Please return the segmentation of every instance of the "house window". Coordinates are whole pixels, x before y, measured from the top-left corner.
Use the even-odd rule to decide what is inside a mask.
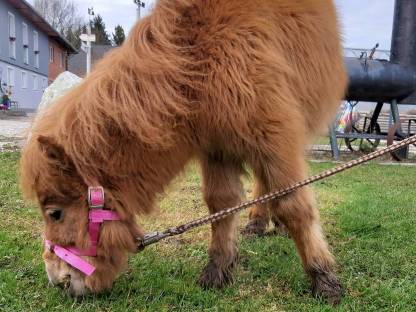
[[[61,68],[65,66],[65,54],[64,52],[60,52],[60,66]]]
[[[34,48],[34,66],[35,68],[39,68],[39,52],[40,54],[39,47],[39,38],[38,33],[37,31],[33,31]]]
[[[8,19],[9,37],[9,57],[16,59],[16,44],[15,25],[15,16],[11,13],[9,11],[8,15]]]
[[[28,35],[28,27],[26,23],[22,23],[22,34],[23,52],[23,60],[24,64],[29,64],[29,54]]]
[[[38,77],[35,75],[33,75],[33,90],[37,90],[38,88]]]
[[[23,58],[24,64],[29,64],[29,49],[28,47],[24,47],[23,50]]]
[[[24,71],[22,71],[21,74],[21,80],[22,88],[25,89],[27,88],[27,73]]]
[[[46,89],[48,87],[47,78],[43,78],[43,89]]]
[[[15,33],[15,17],[13,13],[8,12],[9,29],[9,38],[16,38]]]
[[[14,68],[10,67],[7,67],[7,82],[8,86],[14,86],[15,84],[14,72]]]
[[[54,48],[55,47],[51,46],[49,48],[49,60],[52,64],[54,61]]]
[[[34,49],[33,47],[35,53],[39,52],[39,41],[38,37],[39,39],[38,33],[37,31],[33,31]]]
[[[23,45],[24,47],[28,47],[28,27],[26,23],[22,23],[22,37]]]
[[[39,68],[39,53],[35,53],[34,58],[34,66],[35,68]]]

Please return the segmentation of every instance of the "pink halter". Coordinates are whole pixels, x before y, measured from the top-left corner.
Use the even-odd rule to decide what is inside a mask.
[[[100,186],[97,187],[89,187],[88,190],[89,216],[88,231],[89,233],[91,246],[87,249],[81,249],[74,247],[63,247],[58,245],[54,245],[49,241],[45,239],[45,245],[50,251],[55,253],[62,260],[83,273],[88,276],[92,275],[96,268],[79,256],[88,256],[93,257],[97,256],[97,248],[99,237],[100,225],[105,221],[114,221],[121,220],[117,212],[103,209],[105,201],[104,198],[104,188]]]

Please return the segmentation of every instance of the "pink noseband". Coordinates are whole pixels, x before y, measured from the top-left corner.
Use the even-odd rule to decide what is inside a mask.
[[[89,187],[88,190],[89,216],[88,230],[90,238],[90,247],[86,249],[81,249],[74,247],[63,247],[58,245],[54,245],[49,241],[45,239],[45,245],[50,251],[55,253],[62,260],[83,273],[88,276],[92,275],[96,268],[81,257],[82,256],[88,256],[93,257],[97,256],[97,248],[99,237],[100,225],[105,221],[114,221],[121,220],[117,212],[103,209],[105,201],[104,196],[104,191],[103,187],[99,186],[97,187]]]

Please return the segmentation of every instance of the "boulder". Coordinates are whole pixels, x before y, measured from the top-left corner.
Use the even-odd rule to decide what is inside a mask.
[[[65,94],[70,90],[76,86],[81,83],[82,79],[76,75],[70,72],[66,71],[58,76],[51,85],[46,88],[44,92],[40,103],[37,111],[36,118],[37,119],[44,114],[48,107],[53,104],[56,100]]]

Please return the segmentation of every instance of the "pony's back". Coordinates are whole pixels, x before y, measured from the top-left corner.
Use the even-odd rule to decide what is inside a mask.
[[[228,0],[212,0],[210,1],[194,1],[183,14],[184,18],[178,28],[183,40],[180,44],[187,45],[190,61],[197,65],[192,65],[203,77],[194,77],[193,81],[200,81],[202,92],[197,93],[197,98],[202,103],[203,119],[208,121],[207,126],[217,123],[218,127],[236,129],[243,135],[247,135],[242,129],[251,118],[261,121],[281,122],[285,119],[296,125],[294,130],[297,135],[307,138],[319,130],[324,130],[333,116],[345,91],[346,85],[346,74],[344,68],[335,8],[331,0],[267,0],[258,2],[254,1]]]

